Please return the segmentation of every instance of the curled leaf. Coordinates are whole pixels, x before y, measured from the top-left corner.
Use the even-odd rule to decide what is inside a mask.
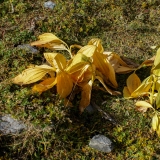
[[[31,43],[32,47],[34,45],[38,46],[42,46],[48,43],[52,43],[59,44],[65,43],[63,41],[58,38],[58,37],[51,33],[45,33],[43,34],[38,37],[39,39],[40,40]]]
[[[31,43],[31,46],[35,46],[33,45],[40,47],[44,47],[54,50],[67,50],[72,58],[72,55],[67,44],[56,36],[54,34],[50,33],[45,33],[39,36],[39,40]]]
[[[148,108],[153,108],[151,104],[145,101],[137,101],[135,105],[136,105],[136,109],[141,112],[143,112],[143,113],[147,111]]]

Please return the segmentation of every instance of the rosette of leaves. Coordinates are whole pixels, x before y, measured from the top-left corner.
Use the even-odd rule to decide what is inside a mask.
[[[115,72],[113,67],[109,61],[103,53],[104,51],[103,47],[101,44],[101,40],[96,38],[89,41],[87,45],[83,47],[78,45],[71,45],[70,47],[63,41],[54,35],[50,33],[46,33],[39,36],[39,40],[30,44],[35,45],[39,47],[45,47],[54,51],[49,53],[44,53],[44,56],[48,64],[43,64],[39,66],[35,65],[36,66],[31,66],[25,70],[20,74],[13,79],[13,83],[21,85],[25,85],[37,82],[39,82],[38,84],[34,84],[32,90],[41,94],[43,92],[51,88],[56,85],[57,89],[57,93],[58,93],[60,97],[66,99],[71,93],[74,89],[77,84],[81,89],[81,99],[79,107],[81,112],[90,104],[91,94],[93,83],[95,79],[98,79],[109,93],[113,95],[119,94],[119,92],[115,91],[108,87],[109,86],[117,89],[118,83],[117,85],[116,79]],[[63,54],[54,52],[56,50],[65,50],[69,53],[71,58],[68,61]],[[75,55],[72,51],[73,46],[79,48],[79,49]]]

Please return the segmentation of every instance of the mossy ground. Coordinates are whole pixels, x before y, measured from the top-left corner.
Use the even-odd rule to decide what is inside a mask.
[[[93,1],[89,0],[71,1],[55,0],[56,5],[53,10],[45,9],[43,5],[44,1],[39,0],[35,1],[31,0],[13,0],[9,1],[0,2],[0,92],[0,114],[8,113],[12,115],[16,118],[24,121],[29,127],[28,131],[23,132],[19,135],[5,137],[0,135],[0,159],[73,159],[87,160],[116,159],[120,160],[125,159],[141,160],[160,159],[160,141],[156,134],[153,133],[150,128],[152,113],[150,112],[143,114],[135,111],[134,104],[134,100],[126,100],[121,96],[119,97],[111,96],[101,91],[94,90],[92,95],[98,97],[96,102],[105,112],[109,113],[119,122],[120,126],[116,127],[104,119],[97,113],[90,115],[86,112],[80,115],[77,106],[78,106],[79,96],[75,98],[74,108],[67,108],[63,106],[63,103],[56,94],[55,88],[40,95],[33,95],[30,90],[31,86],[25,86],[23,87],[12,84],[11,79],[23,70],[30,64],[40,64],[44,62],[43,54],[44,50],[39,48],[39,53],[35,54],[27,53],[26,51],[17,49],[17,45],[29,43],[36,40],[39,35],[45,32],[50,32],[56,35],[68,44],[79,44],[84,45],[93,37],[101,38],[106,51],[113,51],[119,54],[132,58],[137,64],[155,54],[156,50],[151,49],[150,47],[160,45],[160,2],[157,0],[147,0],[143,1],[133,0],[123,0],[119,1],[111,0]],[[93,150],[87,145],[91,137],[98,133],[106,135],[113,140],[115,144],[115,148],[112,153],[107,154]],[[117,75],[120,92],[125,84],[127,75]],[[144,69],[137,73],[142,77],[149,75],[149,71]]]

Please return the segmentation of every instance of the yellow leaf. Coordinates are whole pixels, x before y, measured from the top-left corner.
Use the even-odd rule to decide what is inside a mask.
[[[96,76],[95,78],[99,80],[102,85],[103,85],[107,92],[111,94],[112,95],[120,95],[121,93],[117,91],[114,91],[108,88],[105,84],[103,80],[100,76]]]
[[[93,82],[91,79],[89,82],[82,87],[81,98],[79,107],[81,114],[83,112],[86,107],[90,104],[91,94],[92,86]]]
[[[75,65],[70,68],[69,69],[68,71],[68,67],[66,71],[70,74],[76,74],[78,72],[81,74],[78,76],[81,76],[86,70],[90,65],[86,63],[79,63]]]
[[[160,107],[160,89],[159,87],[158,93],[156,97],[156,108],[159,109]]]
[[[107,56],[107,58],[114,69],[115,73],[116,71],[120,66],[119,61],[118,63],[118,59],[114,58],[110,60],[108,58]]]
[[[70,75],[72,79],[75,84],[82,82],[84,78],[84,72],[82,71],[81,73],[81,69],[80,71],[74,72],[71,74]]]
[[[148,92],[150,89],[152,85],[153,81],[152,82],[153,78],[153,75],[152,75],[148,77],[144,80],[143,81],[139,87],[131,94],[131,97],[135,98],[139,96],[145,95],[146,94],[150,94]]]
[[[103,74],[105,78],[104,81],[113,87],[116,88],[118,87],[118,85],[116,81],[114,69],[108,60],[107,58],[106,60],[106,55],[103,54],[104,50],[102,45],[101,44],[101,40],[97,38],[95,38],[91,39],[88,43],[90,45],[95,45],[97,47],[95,53],[93,55],[93,63],[99,71]]]
[[[37,66],[39,65],[34,66],[34,68],[40,69],[53,72],[54,71],[56,71],[56,69],[48,65],[44,64],[42,65]],[[29,68],[31,68],[30,66]]]
[[[94,45],[98,48],[96,48],[96,52],[98,52],[102,54],[104,50],[102,44],[101,45],[101,40],[97,38],[95,38],[91,39],[88,43],[88,45]]]
[[[38,45],[36,46],[48,48],[54,50],[67,50],[66,46],[63,44],[59,43],[49,42],[49,43]]]
[[[72,61],[66,69],[67,72],[71,74],[72,73],[79,71],[77,70],[82,70],[82,67],[83,69],[85,65],[88,65],[91,59],[83,54],[79,53],[77,53],[73,58],[73,60]]]
[[[96,49],[96,46],[92,45],[87,45],[83,47],[76,53],[78,54],[82,54],[86,56],[87,57],[92,57]]]
[[[43,65],[39,66],[31,67],[25,70],[20,74],[13,79],[13,83],[23,85],[32,83],[36,82],[40,80],[48,73],[54,70],[52,69],[54,68],[47,66],[49,65]]]
[[[159,137],[160,137],[160,125],[159,123],[156,131],[156,132]]]
[[[32,91],[34,92],[38,92],[40,94],[45,91],[51,88],[55,85],[56,85],[57,81],[56,78],[48,78],[46,79],[42,82],[33,86]]]
[[[57,91],[61,98],[65,98],[71,93],[73,85],[72,79],[70,78],[69,74],[64,71],[60,72],[58,72],[57,75]]]
[[[50,43],[49,45],[51,46],[46,48],[52,48],[54,50],[66,50],[67,49],[65,45],[64,44],[54,43]]]
[[[58,44],[60,44],[64,42],[57,37],[51,33],[45,33],[43,34],[38,37],[40,40],[33,42],[31,43],[32,47],[33,45],[40,46],[50,42]]]
[[[157,115],[158,114],[155,114],[152,119],[152,128],[155,132],[157,130],[159,123],[159,119]]]
[[[116,81],[114,69],[113,68],[109,62],[105,57],[105,55],[101,54],[98,52],[96,52],[93,56],[93,62],[97,69],[99,71],[103,74],[105,79],[104,80],[104,81],[113,87],[116,88],[118,87],[118,85]],[[109,81],[110,83],[107,82]]]
[[[90,65],[84,73],[84,79],[85,81],[89,81],[91,78],[94,82],[95,76],[95,67],[92,63],[92,65]]]
[[[153,71],[152,69],[152,72],[155,76],[160,77],[160,64],[156,66],[156,69],[155,67]]]
[[[72,79],[75,84],[82,82],[84,80],[85,81],[89,81],[92,77],[91,66],[89,65],[85,65],[84,67],[83,65],[83,69],[81,66],[81,70],[77,69],[77,72],[74,72],[70,74],[70,75]]]
[[[64,50],[68,51],[71,57],[72,57],[72,55],[67,44],[63,41],[54,35],[55,34],[49,33],[45,33],[39,36],[39,40],[31,43],[31,46],[35,45],[39,47],[44,47],[54,50]]]
[[[108,59],[112,66],[116,65],[115,64],[115,62],[119,65],[123,66],[128,67],[127,63],[124,62],[119,55],[113,52],[103,52],[104,56],[105,54],[107,59]]]
[[[124,98],[131,98],[131,94],[128,89],[129,88],[125,86],[123,90],[123,94]]]
[[[154,67],[155,67],[160,64],[160,47],[157,51],[156,56],[154,62]]]
[[[160,137],[160,122],[159,124],[160,120],[160,116],[158,115],[157,114],[158,118],[158,122],[156,132],[159,137]]]
[[[123,60],[118,54],[111,52],[103,52],[103,53],[109,61],[112,66],[114,69],[116,73],[125,74],[130,72],[136,70],[137,67],[129,65],[124,61]]]
[[[160,79],[158,79],[155,83],[155,90],[157,90],[158,91],[160,87]]]
[[[141,112],[143,112],[143,113],[147,111],[148,108],[153,108],[151,104],[145,101],[137,101],[135,105],[136,105],[136,109]]]
[[[132,92],[134,91],[140,86],[141,82],[138,76],[134,73],[130,75],[127,79],[127,86],[130,93],[134,93]]]
[[[57,69],[61,71],[65,69],[66,67],[67,62],[66,59],[62,54],[58,53],[44,53],[44,56],[46,60],[47,60],[50,65]]]
[[[160,75],[160,47],[157,51],[156,56],[154,62],[154,66],[152,68],[151,72],[155,75],[159,77]]]

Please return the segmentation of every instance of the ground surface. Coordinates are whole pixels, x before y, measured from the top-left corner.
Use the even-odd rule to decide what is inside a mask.
[[[62,102],[55,93],[55,89],[45,92],[40,96],[31,94],[30,87],[32,86],[22,87],[18,86],[11,83],[11,79],[23,70],[30,64],[40,64],[44,62],[43,53],[44,49],[39,49],[38,54],[32,54],[16,48],[19,44],[27,44],[36,40],[37,36],[45,32],[51,32],[63,40],[68,44],[79,44],[84,45],[93,37],[101,38],[106,51],[113,51],[117,53],[131,58],[137,63],[139,63],[155,54],[156,50],[151,49],[150,47],[160,45],[160,2],[155,0],[147,0],[143,1],[133,0],[120,0],[122,1],[110,0],[94,1],[88,0],[70,1],[55,0],[56,5],[53,10],[45,9],[43,3],[45,2],[40,0],[35,1],[31,0],[14,0],[8,1],[0,2],[0,90],[0,113],[12,114],[15,118],[23,120],[29,126],[29,130],[16,136],[0,137],[0,159],[78,159],[82,160],[123,159],[141,160],[160,159],[160,141],[156,134],[153,133],[150,128],[152,113],[142,114],[134,110],[134,100],[125,100],[122,96],[118,97],[111,96],[101,91],[93,90],[93,97],[96,96],[96,102],[105,112],[110,113],[121,125],[116,127],[106,120],[98,113],[90,115],[85,111],[81,116],[77,108],[79,97],[74,101],[75,108],[68,108],[64,107]],[[107,154],[93,150],[87,145],[91,137],[99,133],[109,137],[115,142],[115,148],[112,153]],[[126,79],[128,75],[117,76],[120,92],[125,84]],[[149,70],[143,69],[137,73],[143,78],[149,75]]]

